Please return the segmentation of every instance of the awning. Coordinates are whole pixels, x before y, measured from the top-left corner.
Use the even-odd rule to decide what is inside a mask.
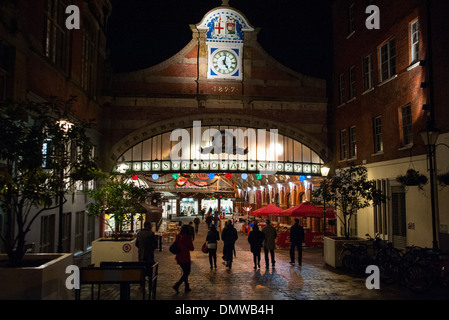
[[[251,212],[251,215],[262,216],[278,216],[282,215],[283,210],[280,208],[272,204],[267,205],[259,209],[255,210]]]
[[[323,218],[323,209],[320,207],[314,205],[309,202],[305,202],[301,204],[300,205],[289,208],[290,209],[283,210],[282,214],[283,216],[294,217],[308,217]],[[335,213],[333,209],[327,209],[326,212],[326,218],[333,219],[335,218]]]

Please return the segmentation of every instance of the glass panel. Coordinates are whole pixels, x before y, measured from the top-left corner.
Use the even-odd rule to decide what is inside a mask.
[[[170,160],[170,156],[171,146],[170,136],[171,132],[167,132],[162,135],[162,160]]]
[[[132,148],[133,152],[133,161],[141,161],[142,159],[141,150],[142,152],[142,145],[143,144],[139,143]]]
[[[293,140],[290,138],[287,137],[283,140],[285,140],[285,144],[286,148],[284,155],[285,155],[285,161],[293,162]]]
[[[152,150],[152,154],[153,160],[161,160],[161,136],[159,135],[154,137],[153,136]]]
[[[312,151],[312,162],[315,163],[321,163],[321,159],[320,158],[316,153]]]
[[[302,153],[301,155],[302,145],[298,141],[294,141],[293,143],[294,151],[294,160],[292,161],[298,162],[302,162]]]
[[[311,151],[307,146],[303,145],[303,162],[311,162]]]
[[[123,156],[125,161],[132,161],[132,148],[130,149],[129,150],[125,152]],[[123,161],[123,159],[120,159],[120,161]]]
[[[146,161],[147,160],[152,160],[151,155],[151,146],[152,138],[148,139],[143,142],[142,143],[142,160]]]

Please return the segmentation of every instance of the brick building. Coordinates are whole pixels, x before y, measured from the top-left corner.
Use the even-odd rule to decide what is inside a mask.
[[[368,209],[359,213],[353,224],[354,233],[360,235],[378,233],[398,246],[413,245],[432,247],[432,223],[430,182],[421,190],[416,187],[403,187],[395,179],[411,167],[429,176],[427,161],[427,150],[420,133],[430,126],[441,130],[438,142],[447,144],[449,137],[446,84],[448,61],[447,56],[449,45],[442,39],[449,29],[449,25],[441,13],[449,10],[447,1],[383,1],[365,1],[337,0],[333,4],[334,29],[333,120],[335,157],[334,162],[335,167],[345,167],[351,162],[367,165],[370,179],[375,179],[390,197],[387,205]],[[437,186],[436,231],[442,247],[448,248],[448,229],[449,220],[447,196],[448,189]],[[365,24],[368,15],[364,10],[371,4],[377,5],[380,11],[380,29],[368,29]],[[447,171],[449,150],[441,145],[436,148],[436,166],[438,175]]]
[[[284,66],[269,55],[257,42],[258,29],[250,24],[246,17],[223,1],[223,5],[206,13],[202,21],[191,25],[192,39],[181,51],[160,64],[136,72],[109,74],[106,68],[106,27],[109,14],[113,9],[108,1],[73,1],[81,10],[81,29],[68,31],[65,25],[67,1],[60,0],[3,1],[0,8],[1,20],[0,30],[1,50],[1,99],[46,101],[51,96],[67,99],[72,96],[77,96],[75,108],[77,116],[86,119],[95,118],[97,126],[90,134],[97,146],[96,150],[103,170],[110,173],[121,160],[136,162],[140,167],[134,172],[140,176],[151,172],[143,170],[146,160],[155,161],[166,160],[168,148],[157,147],[156,141],[166,142],[171,131],[181,128],[192,131],[193,121],[200,121],[204,128],[224,130],[229,128],[277,130],[282,138],[279,144],[282,149],[281,167],[296,164],[295,174],[274,175],[258,180],[251,173],[248,180],[235,181],[230,191],[233,196],[237,186],[248,189],[255,208],[276,200],[283,208],[310,197],[298,175],[317,176],[321,165],[330,159],[328,144],[327,118],[328,104],[325,80],[303,75]],[[85,206],[89,200],[81,190],[73,190],[64,206],[63,225],[64,251],[77,252],[88,250],[91,241],[100,235],[98,223],[86,217]],[[43,214],[34,225],[26,242],[35,244],[33,251],[38,252],[55,251],[59,219],[57,210]],[[143,150],[150,144],[155,158],[146,159]],[[180,210],[179,200],[175,207]]]
[[[102,109],[98,99],[101,93],[106,55],[106,42],[105,29],[111,9],[110,0],[81,1],[49,0],[21,1],[6,0],[0,2],[0,102],[11,101],[17,102],[30,101],[42,102],[54,97],[66,100],[75,95],[76,101],[73,108],[77,117],[84,120],[97,119],[96,126],[89,133],[95,145],[100,147],[101,137],[100,130]],[[87,217],[85,207],[88,200],[82,190],[85,186],[80,185],[66,196],[68,200],[64,206],[63,223],[63,250],[70,252],[84,251],[98,234],[95,220]],[[58,209],[45,213],[36,220],[27,240],[31,250],[35,252],[56,252],[59,218]],[[67,30],[66,25],[66,9],[69,4],[77,5],[81,12],[81,28],[77,30]],[[0,214],[0,232],[3,232],[4,225]]]

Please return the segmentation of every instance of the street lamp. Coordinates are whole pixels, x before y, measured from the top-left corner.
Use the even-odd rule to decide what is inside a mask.
[[[323,249],[324,247],[324,240],[326,228],[326,198],[324,192],[323,195]],[[330,171],[330,168],[325,166],[321,167],[321,175],[325,178],[323,179],[327,179],[327,177]]]
[[[432,224],[433,246],[433,250],[438,251],[437,229],[436,200],[435,175],[435,161],[436,157],[435,156],[436,143],[438,139],[439,134],[439,130],[435,129],[428,129],[422,133],[421,131],[421,136],[425,145],[427,146],[428,169],[430,172],[431,210],[432,218]]]

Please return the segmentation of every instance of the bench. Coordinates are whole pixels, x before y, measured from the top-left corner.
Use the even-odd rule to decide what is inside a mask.
[[[94,291],[94,284],[98,285],[98,294],[97,299],[100,299],[101,284],[120,284],[120,300],[130,300],[130,284],[134,283],[139,284],[143,287],[143,295],[142,299],[145,300],[146,290],[145,285],[146,281],[146,277],[148,277],[149,291],[149,299],[156,300],[156,294],[158,271],[158,263],[134,262],[102,262],[99,267],[90,267],[80,268],[80,286],[84,284],[91,284],[91,298],[93,301]],[[75,298],[80,301],[80,289],[77,289],[75,293]]]

